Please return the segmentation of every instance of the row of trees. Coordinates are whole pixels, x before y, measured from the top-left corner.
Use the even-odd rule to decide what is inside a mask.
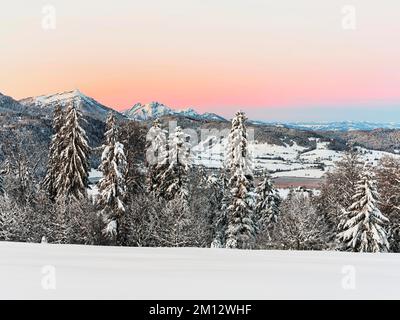
[[[37,219],[42,225],[42,236],[54,242],[68,242],[68,232],[78,235],[76,227],[80,226],[85,234],[81,237],[91,243],[108,243],[124,245],[142,237],[132,236],[132,230],[151,232],[152,244],[171,245],[193,245],[238,248],[250,248],[255,246],[256,238],[267,226],[267,221],[276,220],[280,199],[269,178],[265,179],[257,190],[253,190],[253,180],[247,142],[244,113],[238,113],[232,124],[225,172],[220,175],[209,175],[192,165],[191,146],[187,136],[179,126],[168,138],[159,121],[154,122],[147,135],[145,182],[141,181],[139,170],[131,170],[134,159],[126,157],[123,140],[130,141],[121,133],[113,112],[109,114],[106,123],[105,137],[99,169],[103,175],[97,186],[98,192],[93,199],[88,199],[89,147],[85,132],[80,125],[82,116],[76,104],[71,104],[64,112],[59,106],[54,111],[53,128],[54,132],[49,149],[47,172],[35,195],[26,202],[22,211],[18,213],[4,214],[2,225],[7,228],[6,219],[11,224],[20,223],[27,226],[23,213],[31,210],[44,211],[42,219]],[[139,215],[143,201],[147,203],[148,212]],[[142,239],[137,241],[137,245],[149,245]],[[195,241],[191,241],[195,234],[199,235]],[[83,212],[87,212],[86,218],[82,219]],[[43,208],[39,208],[42,203],[47,203]],[[5,199],[4,207],[10,199]],[[59,234],[60,228],[65,230]],[[151,207],[160,209],[155,211]]]
[[[146,145],[142,148],[139,142],[143,137],[131,132],[142,132],[128,124],[121,127],[112,112],[107,118],[104,143],[102,147],[99,168],[103,175],[97,186],[98,192],[92,199],[87,194],[90,150],[84,130],[80,125],[82,118],[78,107],[73,104],[64,111],[59,107],[55,108],[53,124],[54,134],[50,145],[46,176],[25,202],[9,192],[0,179],[0,239],[23,241],[46,241],[58,243],[111,244],[135,246],[186,246],[240,248],[265,248],[310,250],[333,249],[372,252],[398,251],[400,196],[398,196],[400,163],[392,158],[384,158],[375,169],[362,162],[356,150],[349,151],[333,172],[328,173],[320,194],[316,196],[301,190],[292,190],[286,199],[281,199],[267,173],[256,188],[252,171],[252,161],[249,151],[245,114],[239,111],[234,117],[228,139],[224,169],[210,174],[192,164],[191,147],[188,137],[179,126],[168,136],[157,119],[147,133]],[[0,177],[10,172],[3,168]]]
[[[252,163],[248,148],[247,133],[245,123],[246,119],[244,113],[238,112],[232,121],[232,126],[228,139],[228,145],[224,171],[219,176],[213,175],[204,178],[206,186],[211,192],[209,201],[212,205],[209,215],[208,223],[211,230],[211,246],[216,247],[239,248],[250,248],[255,247],[258,235],[266,232],[269,223],[275,221],[279,211],[280,198],[269,177],[265,178],[255,191],[254,186],[254,179],[252,173]],[[148,178],[149,191],[153,193],[158,197],[168,200],[179,198],[187,205],[190,195],[188,184],[189,169],[191,168],[190,145],[187,141],[188,138],[179,127],[167,142],[166,132],[161,129],[159,121],[155,121],[149,132],[147,154],[147,158],[150,163]]]

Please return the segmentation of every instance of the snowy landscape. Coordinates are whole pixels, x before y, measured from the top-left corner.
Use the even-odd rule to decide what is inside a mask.
[[[400,157],[396,129],[321,131],[298,129],[280,124],[255,124],[242,112],[236,112],[230,121],[211,113],[199,114],[193,109],[175,111],[160,103],[136,104],[123,114],[103,106],[78,90],[17,101],[1,95],[0,212],[0,298],[61,298],[208,299],[329,298],[333,299],[398,298],[400,237]],[[228,274],[249,274],[233,284]]]
[[[285,145],[281,146],[275,145],[254,143],[249,145],[249,149],[254,159],[255,170],[267,170],[272,173],[272,177],[287,177],[310,178],[322,178],[325,173],[331,171],[334,167],[335,163],[343,157],[344,153],[340,151],[330,150],[327,142],[321,142],[316,139],[316,148],[308,152],[306,147],[299,146],[294,141],[292,145]],[[203,165],[210,168],[222,168],[224,160],[223,156],[226,145],[226,140],[214,145],[206,150],[198,151],[195,163],[199,165]],[[400,155],[389,153],[384,151],[370,150],[364,148],[360,148],[361,157],[365,161],[372,164],[376,164],[383,156],[391,156],[400,159]]]
[[[237,112],[230,121],[211,113],[199,114],[193,108],[177,111],[161,103],[137,104],[122,113],[102,105],[78,90],[17,100],[1,95],[2,125],[2,147],[0,173],[1,206],[0,235],[2,240],[66,244],[77,244],[146,247],[201,247],[249,249],[330,250],[374,252],[398,252],[399,173],[398,130],[384,128],[367,131],[348,129],[328,131],[295,129],[292,124],[255,124],[242,112]],[[9,140],[10,132],[15,133],[15,139]]]
[[[294,128],[293,124],[255,124],[239,111],[230,121],[215,114],[199,114],[193,109],[175,111],[160,103],[136,104],[124,113],[113,111],[77,90],[63,93],[24,99],[19,102],[7,96],[1,96],[0,224],[0,299],[397,299],[400,295],[399,288],[400,216],[400,157],[396,129],[371,129],[367,131],[346,128],[330,131]],[[249,275],[232,283],[231,274]]]
[[[128,318],[201,318],[210,314],[218,319],[217,308],[221,299],[223,308],[240,307],[239,300],[318,299],[400,299],[400,66],[399,61],[400,1],[360,1],[260,0],[146,0],[97,1],[93,0],[18,1],[3,3],[0,12],[1,31],[0,88],[0,300],[61,299],[142,300],[128,303]],[[253,313],[230,312],[242,320],[253,316],[264,318],[274,310],[281,316],[291,310],[299,318],[299,311],[319,317],[323,314],[302,301],[292,308],[264,306],[258,301],[248,301]],[[187,300],[208,300],[203,316],[182,312]],[[103,303],[97,309],[103,316],[116,317],[124,309]],[[362,309],[369,313],[372,307],[358,307],[351,303],[356,318]],[[339,318],[353,315],[336,307]],[[82,313],[70,308],[76,317]]]

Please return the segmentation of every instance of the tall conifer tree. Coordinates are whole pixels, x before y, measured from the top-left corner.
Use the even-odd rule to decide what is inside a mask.
[[[97,202],[106,225],[104,233],[112,238],[117,239],[120,234],[120,222],[126,210],[125,208],[126,192],[126,178],[127,164],[123,144],[118,141],[118,130],[114,115],[111,111],[106,122],[105,144],[101,159],[101,163],[99,170],[103,172],[103,177],[99,182],[99,194]]]
[[[87,196],[88,176],[89,165],[88,160],[90,149],[87,142],[86,133],[79,123],[82,117],[80,110],[76,106],[74,102],[66,109],[66,115],[65,122],[61,129],[61,135],[64,141],[63,141],[60,152],[59,165],[57,166],[59,169],[55,183],[55,188],[57,192],[56,197],[57,200],[67,199],[78,200]]]
[[[230,192],[229,205],[227,209],[227,220],[228,224],[226,234],[226,247],[231,248],[250,248],[254,243],[255,231],[255,227],[253,211],[254,203],[252,167],[252,163],[248,148],[248,138],[245,124],[246,118],[244,112],[237,112],[232,121],[232,127],[228,139],[226,164],[226,168],[231,176],[228,185]]]
[[[379,196],[374,175],[370,167],[366,166],[362,172],[361,177],[356,186],[356,192],[352,198],[353,202],[346,211],[347,219],[342,221],[339,230],[343,230],[338,234],[338,238],[344,250],[359,252],[387,252],[389,248],[385,226],[389,221],[380,211],[377,205]]]
[[[57,194],[56,186],[56,179],[58,174],[60,170],[60,161],[63,139],[61,132],[63,125],[63,114],[61,106],[57,105],[54,110],[53,121],[53,129],[54,133],[51,141],[49,151],[47,168],[47,172],[42,184],[44,188],[47,192],[50,198],[50,199],[54,200]]]

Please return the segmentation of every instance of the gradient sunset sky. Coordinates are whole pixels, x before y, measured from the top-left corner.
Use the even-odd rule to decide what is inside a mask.
[[[79,88],[82,92],[104,104],[119,110],[127,109],[137,102],[158,101],[178,109],[192,107],[201,112],[215,112],[230,118],[237,109],[243,109],[252,119],[289,121],[344,120],[400,121],[400,0],[394,0],[182,0],[47,0],[15,0],[3,2],[0,14],[0,92],[18,99]],[[43,7],[49,4],[56,8],[56,29],[47,31],[42,28]],[[356,10],[356,30],[345,30],[342,26],[344,5],[353,5]]]

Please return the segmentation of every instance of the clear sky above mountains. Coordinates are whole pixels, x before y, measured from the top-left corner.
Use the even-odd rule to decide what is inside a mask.
[[[15,0],[4,3],[0,12],[0,92],[18,98],[62,91],[78,88],[102,103],[123,110],[138,102],[160,101],[175,108],[195,107],[200,112],[215,112],[230,117],[235,110],[243,109],[253,118],[268,120],[361,120],[400,121],[400,1],[396,0],[331,0],[327,1],[313,0],[152,0],[81,1],[73,0],[31,1]],[[55,10],[55,29],[42,28],[52,11],[45,7],[49,2]],[[344,8],[351,2],[355,10],[355,24],[348,20],[353,18],[351,10]]]

